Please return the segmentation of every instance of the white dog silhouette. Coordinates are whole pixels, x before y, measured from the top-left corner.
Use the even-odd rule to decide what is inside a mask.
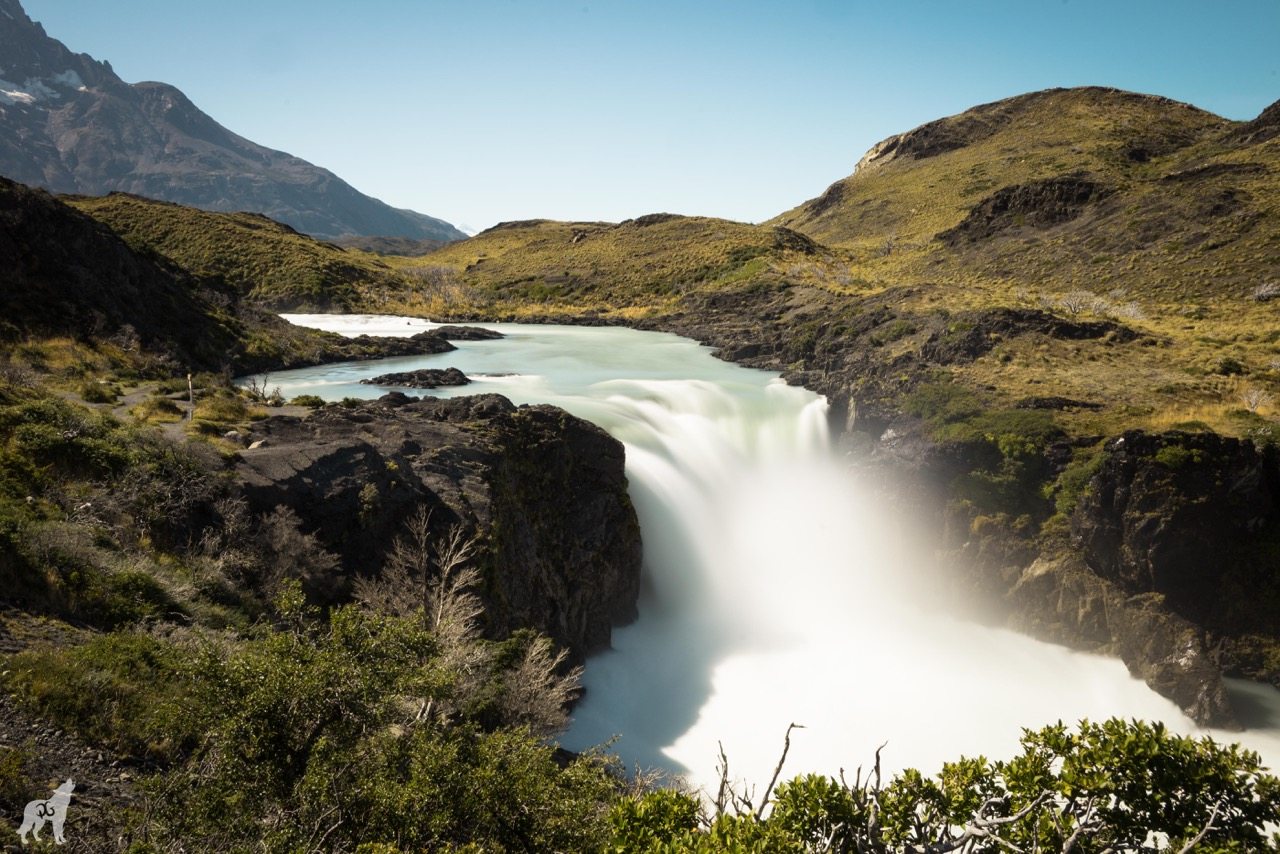
[[[33,840],[39,840],[39,835],[46,822],[52,824],[56,844],[63,844],[65,840],[63,833],[67,810],[75,784],[72,779],[68,779],[57,788],[48,800],[33,800],[26,805],[24,812],[24,820],[19,832],[23,844],[27,844],[27,833],[31,832]]]

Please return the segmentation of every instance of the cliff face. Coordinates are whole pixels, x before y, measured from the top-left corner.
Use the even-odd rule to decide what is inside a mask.
[[[1208,434],[1167,433],[1158,435],[1130,432],[1109,443],[1099,469],[1070,522],[1073,538],[1090,570],[1126,591],[1158,594],[1171,612],[1204,627],[1220,641],[1223,664],[1229,672],[1280,682],[1280,668],[1250,661],[1241,644],[1252,638],[1280,637],[1280,458],[1274,446],[1260,449],[1250,442]]]
[[[244,452],[237,472],[246,498],[254,512],[269,512],[282,505],[298,513],[303,529],[340,557],[344,579],[314,595],[341,599],[353,575],[377,575],[390,545],[419,506],[430,509],[432,533],[441,536],[454,523],[479,536],[486,632],[497,638],[523,627],[536,628],[569,649],[577,660],[608,645],[612,626],[634,619],[640,568],[639,526],[626,491],[622,446],[597,427],[550,406],[519,407],[496,395],[414,401],[397,393],[351,409],[330,405],[303,419],[277,417],[258,424],[254,437],[264,444]]]
[[[1280,633],[1280,469],[1275,448],[1259,449],[1253,443],[1209,434],[1168,433],[1156,435],[1133,431],[1106,443],[1101,460],[1070,519],[1070,547],[1064,555],[1039,559],[1021,574],[1009,595],[1015,625],[1031,633],[1071,645],[1119,654],[1133,673],[1182,706],[1196,721],[1221,725],[1234,723],[1234,714],[1220,680],[1220,673],[1280,683],[1273,651]]]

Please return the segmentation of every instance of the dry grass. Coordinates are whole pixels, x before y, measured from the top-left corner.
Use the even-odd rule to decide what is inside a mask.
[[[253,301],[284,308],[356,309],[370,293],[399,289],[401,282],[377,256],[354,249],[347,250],[311,238],[264,217],[246,213],[215,213],[123,194],[100,197],[68,197],[63,200],[112,228],[136,250],[164,255],[201,278],[225,284]]]
[[[670,309],[692,289],[731,288],[760,279],[775,279],[795,261],[819,262],[831,253],[788,241],[788,236],[774,229],[717,219],[661,215],[617,224],[537,221],[501,226],[419,258],[387,259],[405,276],[418,283],[404,302],[430,313],[500,310],[518,316],[549,312],[588,312],[626,317]]]

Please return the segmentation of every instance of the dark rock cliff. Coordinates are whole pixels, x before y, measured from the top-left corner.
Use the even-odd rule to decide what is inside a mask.
[[[264,443],[244,453],[237,472],[246,499],[257,513],[288,506],[300,517],[303,529],[340,557],[346,581],[357,574],[376,574],[392,541],[419,506],[431,508],[432,532],[440,534],[455,523],[480,536],[486,632],[498,638],[524,626],[538,629],[569,649],[576,659],[608,646],[612,626],[634,619],[639,580],[640,544],[638,523],[626,492],[622,445],[595,426],[551,406],[518,407],[498,395],[414,400],[395,393],[352,409],[330,404],[305,419],[277,417],[258,424],[254,437]],[[317,594],[339,600],[346,592],[341,584]]]
[[[1103,462],[1070,521],[1073,540],[1090,570],[1126,591],[1158,594],[1172,612],[1208,630],[1217,640],[1226,670],[1280,684],[1280,667],[1260,668],[1249,662],[1239,647],[1245,638],[1280,636],[1280,456],[1275,447],[1259,448],[1251,442],[1205,433],[1169,433],[1154,435],[1131,431],[1107,444]]]
[[[1280,468],[1274,448],[1260,450],[1250,442],[1208,434],[1169,433],[1154,435],[1134,431],[1108,442],[1099,466],[1070,519],[1071,546],[1057,557],[1042,558],[1022,572],[1009,595],[1015,626],[1033,634],[1082,648],[1118,654],[1135,675],[1181,705],[1197,722],[1231,726],[1235,717],[1221,680],[1222,673],[1280,684],[1280,670],[1266,651],[1280,634]]]

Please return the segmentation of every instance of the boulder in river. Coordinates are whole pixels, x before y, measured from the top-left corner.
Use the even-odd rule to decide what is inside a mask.
[[[470,379],[461,371],[453,366],[445,369],[421,369],[412,371],[383,374],[372,378],[360,380],[362,384],[432,389],[444,386],[462,386],[470,383]]]
[[[479,327],[463,325],[445,325],[436,328],[431,332],[449,341],[458,340],[468,341],[483,340],[495,340],[504,338],[503,333],[490,329]]]

